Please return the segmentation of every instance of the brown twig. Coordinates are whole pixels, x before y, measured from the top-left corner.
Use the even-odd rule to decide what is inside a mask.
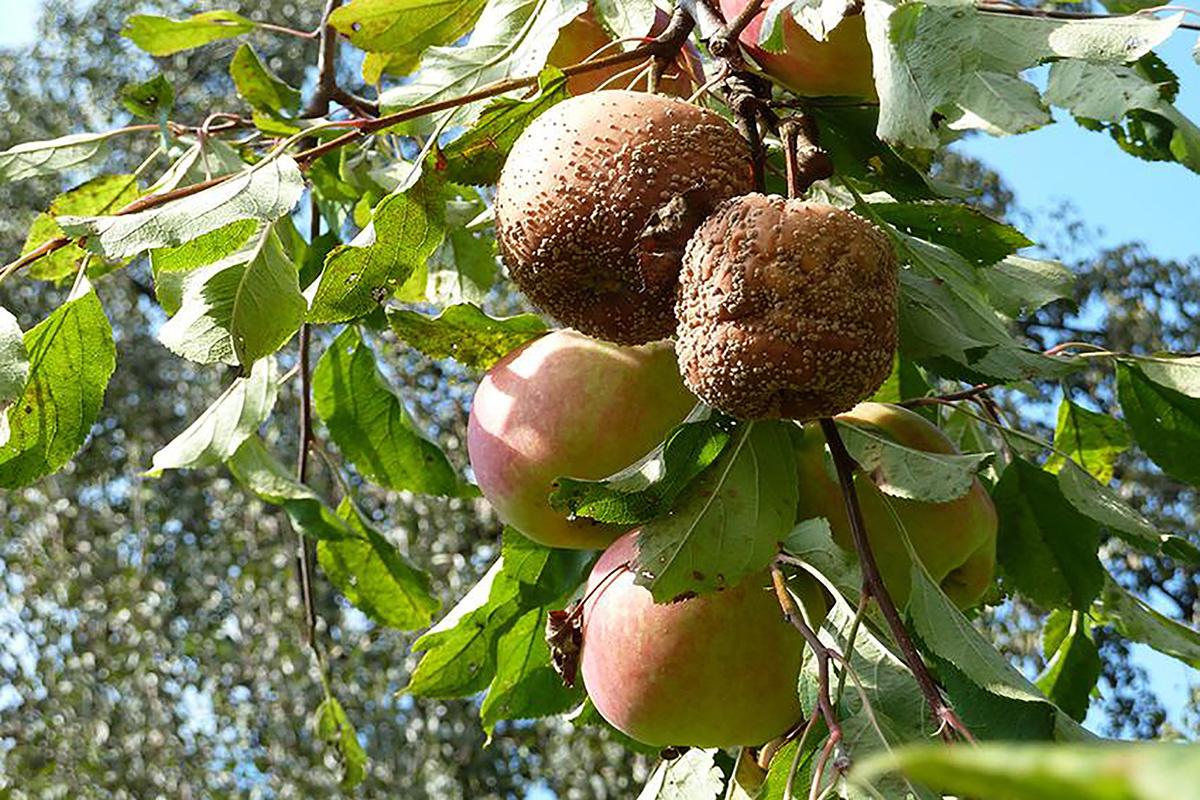
[[[1055,19],[1070,20],[1110,19],[1126,17],[1130,15],[1124,14],[1090,13],[1084,12],[1069,12],[1056,10],[1032,8],[995,2],[980,2],[975,6],[978,10],[989,13],[1031,17],[1039,17]],[[1179,28],[1194,30],[1200,30],[1200,24],[1181,22]]]
[[[840,735],[840,726],[835,712],[829,700],[829,652],[817,635],[806,623],[787,587],[783,572],[778,563],[773,563],[770,568],[774,592],[783,612],[786,621],[798,630],[809,646],[817,660],[818,670],[818,685],[817,700],[818,708],[825,719],[831,735],[836,734]]]
[[[364,137],[406,121],[537,84],[538,75],[496,81],[474,92],[455,98],[423,104],[397,113],[368,120],[345,122],[355,130],[299,153],[294,158],[302,169],[307,169],[314,159]],[[681,25],[671,26],[661,35],[641,46],[627,52],[570,66],[562,70],[567,77],[659,55],[673,56],[685,44],[691,28]],[[127,215],[192,195],[236,177],[242,173],[232,174],[166,192],[144,197],[115,212],[113,216]],[[53,240],[6,266],[0,273],[3,277],[70,243],[71,239],[62,238]],[[211,127],[209,133],[240,126],[240,121]],[[154,124],[120,129],[120,133],[138,130],[158,130]],[[320,107],[310,100],[309,108]],[[331,6],[341,0],[330,0]],[[325,98],[325,109],[330,98]]]
[[[306,483],[308,477],[309,451],[312,434],[311,383],[310,358],[311,330],[309,323],[303,323],[299,332],[299,356],[298,363],[301,382],[299,413],[300,430],[296,472],[298,481],[302,484]],[[305,610],[306,636],[307,644],[317,652],[317,641],[316,636],[317,618],[312,588],[312,575],[315,561],[313,549],[308,536],[297,530],[298,546],[296,569],[302,602]]]
[[[750,0],[734,19],[728,21],[726,25],[709,40],[709,50],[715,57],[728,61],[735,61],[740,64],[741,58],[737,43],[740,35],[753,18],[761,12],[763,5],[763,0]]]
[[[859,560],[863,578],[863,591],[868,594],[878,603],[880,610],[939,725],[939,732],[947,742],[952,741],[954,732],[969,738],[969,731],[949,706],[912,641],[884,584],[865,531],[865,525],[853,481],[853,473],[858,466],[846,449],[834,421],[829,418],[821,418],[820,424],[830,449],[844,498],[851,534]]]
[[[979,384],[968,389],[948,394],[910,399],[901,401],[897,405],[908,408],[951,403],[962,400],[972,400],[996,387],[992,384]]]

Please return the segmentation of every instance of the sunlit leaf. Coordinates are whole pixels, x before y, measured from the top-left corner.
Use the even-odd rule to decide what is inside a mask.
[[[82,296],[64,303],[44,320],[24,334],[23,342],[28,358],[28,374],[21,394],[8,409],[9,436],[0,449],[0,488],[11,489],[26,485],[61,468],[84,444],[100,409],[109,379],[115,367],[115,349],[111,326],[94,292],[90,291]]]
[[[222,362],[247,365],[276,351],[294,335],[303,321],[305,304],[299,289],[296,267],[287,260],[277,235],[267,226],[246,261],[234,258],[192,271],[184,284],[181,309],[159,330],[159,340],[176,354],[201,363]]]
[[[194,15],[186,20],[176,20],[154,15],[134,15],[128,18],[120,34],[132,41],[142,50],[156,56],[163,56],[200,46],[213,41],[250,32],[255,26],[253,22],[232,11],[219,10]]]
[[[392,330],[408,345],[432,358],[452,358],[466,366],[481,370],[487,369],[510,352],[547,332],[546,324],[535,314],[525,314],[504,318],[491,318],[474,304],[464,303],[447,308],[436,317],[432,318],[417,312],[395,309],[388,309],[387,317]]]
[[[459,492],[459,478],[439,447],[420,432],[402,403],[378,372],[374,354],[353,327],[347,327],[326,351],[313,374],[313,396],[315,408],[327,425],[331,436],[345,456],[350,459],[365,477],[383,486],[443,496],[453,496]]]
[[[87,236],[87,250],[111,258],[132,256],[149,249],[176,246],[238,220],[253,219],[270,222],[290,212],[299,200],[303,189],[303,181],[295,161],[286,156],[263,161],[233,178],[190,196],[167,202],[160,206],[127,215],[86,217],[70,216],[59,217],[58,222],[71,237]]]
[[[387,538],[372,526],[359,509],[347,498],[339,505],[338,514],[358,536],[318,542],[317,551],[319,562],[330,579],[347,599],[375,622],[402,630],[409,630],[426,626],[441,604],[430,592],[430,580],[427,574],[411,564]]]
[[[249,376],[236,378],[226,390],[186,429],[155,454],[148,475],[157,476],[167,469],[199,468],[222,462],[233,455],[244,441],[255,432],[269,416],[276,400],[278,376],[274,360],[267,358],[256,362]]]

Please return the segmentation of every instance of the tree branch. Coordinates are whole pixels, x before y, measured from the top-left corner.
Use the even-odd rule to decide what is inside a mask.
[[[842,442],[835,422],[829,418],[821,418],[820,424],[829,446],[842,490],[852,537],[863,574],[863,591],[875,599],[902,652],[904,658],[939,723],[939,731],[946,742],[952,741],[952,733],[958,733],[969,740],[970,733],[947,703],[911,639],[883,582],[865,530],[865,526],[853,481],[853,473],[857,466]]]

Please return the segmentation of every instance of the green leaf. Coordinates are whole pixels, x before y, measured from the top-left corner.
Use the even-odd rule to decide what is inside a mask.
[[[1106,578],[1100,605],[1099,622],[1112,626],[1120,634],[1130,640],[1143,643],[1160,652],[1173,657],[1195,669],[1200,669],[1200,633],[1160,613],[1116,583],[1110,578]]]
[[[186,429],[153,456],[152,467],[146,474],[157,478],[165,469],[185,469],[198,468],[220,463],[233,456],[244,441],[256,432],[261,424],[267,420],[275,403],[278,386],[278,376],[274,360],[267,358],[255,363],[249,376],[236,378],[227,390]]]
[[[911,778],[954,796],[987,798],[993,800],[1155,800],[1179,796],[1184,787],[1200,785],[1200,746],[1159,743],[1113,743],[1089,745],[984,743],[974,747],[950,747],[924,744],[904,747],[856,765],[851,778],[861,782],[881,773],[898,769]]]
[[[540,607],[525,612],[496,640],[496,674],[480,707],[480,715],[483,728],[490,738],[499,720],[534,719],[565,712],[579,705],[584,696],[582,680],[573,688],[567,687],[551,665],[550,653],[545,636],[548,608]]]
[[[122,105],[134,115],[155,120],[167,118],[174,106],[175,95],[174,86],[160,73],[154,78],[144,82],[123,87],[120,94]]]
[[[11,434],[11,429],[7,413],[10,406],[22,396],[27,381],[30,367],[28,355],[21,330],[15,317],[6,309],[0,306],[0,448],[6,444]]]
[[[245,246],[250,238],[261,225],[253,219],[243,219],[230,223],[191,240],[177,247],[150,250],[151,264],[156,275],[165,272],[183,272],[212,264],[237,252]]]
[[[416,184],[402,193],[389,195],[376,206],[371,225],[352,244],[336,248],[327,259],[325,269],[314,289],[308,320],[315,323],[347,321],[368,314],[399,289],[414,270],[424,265],[444,238],[445,188],[442,182],[423,176]]]
[[[270,71],[260,60],[250,45],[244,43],[237,50],[230,63],[230,71],[239,95],[255,109],[273,113],[285,111],[294,113],[299,110],[301,102],[301,93],[283,81]]]
[[[981,273],[985,293],[998,310],[1011,317],[1019,317],[1030,313],[1056,300],[1070,298],[1075,279],[1071,271],[1056,262],[1013,255],[1004,259]]]
[[[400,400],[393,392],[377,369],[374,354],[353,327],[347,327],[322,356],[313,374],[313,398],[316,410],[328,426],[330,435],[343,453],[365,477],[385,487],[443,496],[456,496],[459,492],[459,481],[454,469],[436,444],[421,434]]]
[[[1152,381],[1193,398],[1200,398],[1200,356],[1176,357],[1168,354],[1144,359],[1138,359],[1136,363],[1146,377]]]
[[[304,185],[298,166],[290,157],[282,156],[259,163],[231,179],[190,196],[171,201],[157,207],[122,216],[65,216],[57,219],[69,237],[87,236],[87,250],[109,258],[129,257],[153,248],[174,247],[238,220],[251,219],[270,222],[290,212],[300,198]]]
[[[479,304],[484,301],[495,279],[498,263],[495,237],[478,230],[477,218],[490,211],[475,188],[448,184],[448,191],[458,196],[446,200],[447,236],[426,263],[425,297],[432,303],[450,305],[465,302]]]
[[[275,352],[293,336],[302,324],[306,305],[299,290],[296,267],[287,260],[277,235],[270,226],[264,229],[247,262],[237,263],[239,259],[228,260],[190,272],[184,285],[181,309],[159,330],[159,339],[169,349],[181,356],[202,363],[224,362],[248,366],[258,359]]]
[[[713,800],[721,796],[724,786],[723,774],[713,759],[718,751],[692,748],[679,757],[671,760],[662,760],[636,800]]]
[[[497,641],[526,611],[544,606],[570,592],[583,580],[591,560],[587,552],[548,548],[534,543],[512,529],[506,529],[503,540],[502,555],[485,576],[448,615],[412,645],[413,651],[426,651],[404,691],[414,695],[428,697],[457,697],[470,695],[485,689],[497,674]]]
[[[341,768],[341,788],[352,789],[361,783],[366,777],[366,766],[368,759],[359,742],[354,728],[336,698],[329,694],[327,689],[326,697],[315,712],[313,718],[314,727],[318,737],[335,749]]]
[[[1055,731],[1056,711],[1048,702],[1010,697],[981,687],[958,668],[954,661],[937,653],[931,653],[926,656],[931,660],[939,682],[945,689],[947,698],[965,725],[977,738],[985,740],[1045,740],[1053,737]]]
[[[1017,590],[1039,605],[1050,608],[1060,607],[1086,611],[1102,589],[1105,572],[1097,554],[1101,535],[1095,523],[1075,509],[1063,495],[1054,476],[1021,458],[1015,458],[1005,470],[992,494],[999,517],[997,544],[997,559]]]
[[[595,519],[602,522],[632,525],[668,515],[674,507],[678,497],[724,450],[737,423],[719,413],[704,419],[684,422],[669,433],[663,445],[632,466],[614,475],[596,482],[560,476],[554,482],[556,488],[549,498],[551,506],[570,515]]]
[[[828,151],[840,179],[847,180],[861,192],[869,192],[885,188],[891,196],[903,201],[930,199],[936,196],[924,175],[901,157],[891,146],[880,140],[876,134],[878,119],[878,107],[871,105],[830,105],[812,105],[809,111],[817,122],[821,134],[821,146]],[[772,9],[779,3],[772,3]]]
[[[457,47],[430,47],[423,56],[420,68],[408,83],[387,90],[381,97],[381,105],[386,114],[425,103],[457,99],[497,80],[534,74],[541,70],[561,28],[587,9],[586,0],[495,0],[487,4],[475,24],[468,44]],[[476,118],[482,105],[480,101],[459,107],[429,121],[436,125],[448,120],[461,123]]]
[[[1117,458],[1130,444],[1126,429],[1122,422],[1107,415],[1090,411],[1065,399],[1060,404],[1054,442],[1055,450],[1067,455],[1103,484],[1109,482],[1113,475],[1113,466]],[[1055,452],[1046,463],[1046,470],[1057,474],[1062,468],[1066,460]]]
[[[921,203],[876,203],[871,206],[873,212],[905,233],[948,247],[954,250],[978,266],[991,265],[1033,243],[1015,228],[995,221],[973,208],[959,204],[925,202]]]
[[[955,361],[961,368],[946,375],[976,382],[991,380],[1003,382],[1064,376],[1084,367],[1079,360],[1047,357],[1025,346],[1013,336],[1008,319],[999,314],[988,298],[982,276],[987,271],[977,269],[958,253],[944,246],[890,229],[899,256],[913,268],[901,272],[901,342],[906,354],[919,360],[939,357]],[[861,211],[870,214],[873,207],[865,206]],[[938,372],[947,374],[939,363]]]
[[[213,41],[250,32],[255,26],[253,22],[234,12],[219,10],[195,15],[185,20],[177,20],[151,15],[134,15],[128,18],[121,34],[141,49],[155,56],[163,56],[200,46]]]
[[[1112,489],[1101,484],[1073,461],[1065,462],[1058,474],[1058,483],[1063,494],[1076,509],[1145,552],[1157,552],[1165,538],[1147,518],[1127,505]]]
[[[1140,364],[1131,361],[1117,360],[1118,395],[1123,413],[1137,443],[1158,466],[1175,477],[1200,486],[1200,398],[1192,397],[1166,384],[1157,382],[1144,371]]]
[[[798,493],[794,451],[787,421],[760,421],[742,425],[734,434],[721,456],[688,486],[670,517],[645,524],[639,533],[636,583],[647,587],[659,603],[690,593],[704,593],[740,583],[743,578],[765,567],[794,523]]]
[[[22,487],[61,468],[85,443],[101,406],[108,381],[115,367],[115,348],[110,324],[94,292],[89,292],[65,303],[24,335],[23,342],[28,358],[28,375],[19,398],[6,410],[10,436],[0,449],[0,488],[11,489]]]
[[[936,656],[939,672],[958,698],[971,700],[962,710],[982,706],[1000,713],[981,715],[991,726],[997,726],[996,734],[1046,735],[1054,728],[1055,708],[971,623],[948,599],[931,579],[919,561],[914,558],[911,593],[907,609],[913,630],[926,648]],[[975,686],[992,697],[985,697],[974,691]],[[1004,719],[1007,714],[1015,715],[1015,719]]]
[[[443,173],[446,179],[453,182],[477,186],[494,184],[498,181],[503,164],[515,141],[530,123],[548,109],[569,96],[565,77],[558,69],[548,68],[539,73],[539,94],[528,101],[502,97],[494,100],[484,108],[475,124],[464,134],[431,158],[435,171]]]
[[[530,313],[502,318],[490,317],[474,304],[465,303],[446,308],[434,319],[411,310],[387,309],[388,322],[399,338],[411,347],[434,359],[451,358],[466,366],[485,371],[510,352],[545,333],[547,329],[539,316]]]
[[[357,0],[335,10],[327,22],[357,47],[370,53],[387,53],[394,69],[403,70],[392,74],[407,74],[407,70],[393,65],[397,59],[414,66],[420,56],[429,46],[451,44],[473,28],[486,0]]]
[[[971,76],[955,101],[961,111],[947,125],[952,130],[980,129],[996,136],[1014,135],[1036,129],[1052,122],[1053,118],[1036,86],[1017,76],[986,70],[977,70]]]
[[[1037,681],[1038,687],[1060,708],[1076,720],[1082,722],[1086,716],[1092,692],[1101,674],[1102,664],[1097,648],[1090,636],[1086,619],[1078,611],[1070,614],[1070,625],[1064,638],[1052,649],[1047,649],[1044,653],[1048,665]]]
[[[894,441],[874,426],[839,421],[838,425],[847,449],[853,457],[871,477],[880,490],[891,496],[927,502],[939,503],[948,502],[965,496],[972,488],[978,469],[992,457],[992,453],[958,454],[940,454],[905,446]]]
[[[442,604],[431,594],[429,576],[409,562],[379,531],[375,529],[348,497],[339,505],[338,514],[359,536],[318,542],[317,553],[319,562],[331,581],[350,602],[378,623],[402,630],[410,630],[427,626]]]
[[[109,132],[76,134],[50,140],[30,142],[17,145],[0,153],[0,183],[22,180],[33,177],[49,175],[59,175],[103,156],[107,150],[107,140],[116,134]]]
[[[313,491],[301,483],[273,457],[259,437],[253,436],[246,439],[226,464],[237,480],[247,489],[261,500],[282,507],[297,530],[316,540],[335,540],[357,537],[357,532],[325,505]]]
[[[111,213],[136,200],[139,194],[136,176],[131,175],[104,175],[92,179],[54,199],[47,212],[38,215],[28,232],[22,253],[28,253],[51,240],[65,235],[53,217],[74,214],[87,215]],[[77,245],[72,243],[43,257],[29,268],[28,275],[41,280],[58,280],[75,273],[86,253]]]
[[[930,395],[930,386],[915,363],[897,352],[893,362],[892,371],[885,381],[870,399],[873,402],[897,404],[903,401]],[[926,409],[918,406],[915,411],[920,414]]]

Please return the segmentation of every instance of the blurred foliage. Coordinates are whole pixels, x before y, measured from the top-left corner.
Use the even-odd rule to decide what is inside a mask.
[[[0,496],[0,760],[0,789],[16,797],[315,797],[336,794],[337,772],[308,720],[323,695],[300,633],[302,614],[294,568],[297,539],[280,513],[247,496],[220,470],[140,478],[153,453],[220,393],[234,373],[200,369],[169,354],[153,336],[165,319],[153,298],[148,266],[140,261],[97,282],[114,327],[119,365],[89,444],[63,472],[23,491]],[[316,602],[340,701],[355,724],[371,762],[360,796],[447,799],[521,797],[541,782],[565,798],[631,797],[651,766],[600,730],[559,720],[533,725],[500,723],[486,747],[475,701],[429,701],[397,696],[417,659],[407,653],[413,636],[375,627],[321,581]],[[117,34],[133,11],[181,16],[218,7],[211,3],[47,0],[34,46],[0,53],[0,146],[131,123],[118,98],[122,87],[163,72],[177,89],[175,117],[197,124],[213,111],[211,97],[235,98],[232,81],[222,69],[238,43],[227,41],[153,60]],[[1200,350],[1200,263],[1163,263],[1137,244],[1095,254],[1084,226],[1069,214],[1050,222],[1054,250],[1080,277],[1074,306],[1051,306],[1024,323],[1024,333],[1041,347],[1078,339],[1119,351]],[[434,588],[447,608],[475,582],[495,556],[499,525],[479,503],[363,490],[379,528],[434,578]],[[392,382],[405,385],[418,426],[434,434],[459,470],[465,469],[464,431],[473,375],[408,353],[385,331],[372,341]],[[1102,628],[1096,631],[1104,660],[1102,688],[1106,733],[1149,738],[1162,732],[1164,712],[1143,669],[1131,663],[1128,645]],[[1116,465],[1122,496],[1165,529],[1185,536],[1194,525],[1197,496],[1129,452]],[[1113,539],[1103,553],[1128,587],[1166,600],[1177,620],[1200,622],[1197,571],[1134,553]],[[0,186],[0,262],[16,256],[32,219],[65,185],[41,179]],[[976,620],[1029,673],[1041,668],[1038,610],[1008,603]],[[268,68],[291,85],[312,88],[315,41],[258,32],[248,37]],[[939,177],[977,187],[977,204],[995,215],[1018,214],[1002,179],[975,163],[951,157],[938,164]],[[48,284],[18,279],[5,284],[0,297],[25,329],[63,300],[63,292]],[[321,3],[236,0],[218,6],[308,31],[317,25]],[[1054,396],[1008,395],[1007,402],[1052,435]],[[1106,412],[1114,406],[1108,383],[1084,372],[1073,384],[1073,399]],[[112,169],[131,169],[154,147],[154,137],[123,137],[110,155]],[[285,388],[276,407],[285,426],[296,395]],[[272,443],[277,453],[295,453],[294,429]],[[1195,696],[1184,722],[1200,729]],[[315,479],[329,493],[331,477],[318,466]],[[354,85],[357,72],[346,64],[346,85]]]

